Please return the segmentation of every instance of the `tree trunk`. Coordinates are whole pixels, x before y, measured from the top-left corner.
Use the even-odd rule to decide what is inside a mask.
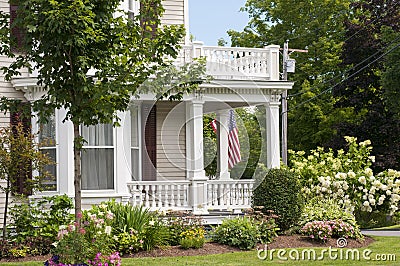
[[[7,179],[7,188],[5,194],[5,204],[4,208],[3,225],[3,244],[6,240],[6,236],[7,230],[6,232],[7,220],[7,216],[9,200],[9,195],[10,181],[11,180]]]
[[[80,154],[82,145],[81,142],[81,138],[79,130],[79,124],[73,123],[74,131],[74,178],[75,200],[75,218],[77,223],[80,224],[81,204],[81,152]]]

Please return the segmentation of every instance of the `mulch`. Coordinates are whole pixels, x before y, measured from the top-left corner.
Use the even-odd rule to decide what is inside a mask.
[[[135,258],[152,257],[162,257],[185,256],[206,255],[237,252],[241,251],[240,249],[216,243],[209,242],[199,249],[183,249],[177,246],[171,247],[160,248],[150,251],[142,251],[129,256],[122,256],[125,257]],[[304,236],[298,235],[292,235],[288,236],[277,236],[272,243],[268,244],[268,249],[292,248],[311,247],[337,247],[337,239],[329,239],[325,242],[319,242]],[[365,247],[375,241],[371,237],[365,236],[364,241],[359,241],[352,239],[347,239],[347,243],[346,248],[360,248]],[[45,261],[51,257],[48,255],[44,256],[28,257],[17,259],[2,259],[0,262],[11,262],[34,261]],[[264,248],[264,245],[259,245],[259,248]]]

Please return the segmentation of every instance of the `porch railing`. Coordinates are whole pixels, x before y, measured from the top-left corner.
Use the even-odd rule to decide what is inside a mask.
[[[262,48],[227,47],[217,46],[205,46],[200,42],[194,42],[193,44],[183,46],[177,59],[177,64],[190,63],[194,58],[201,57],[206,57],[207,74],[219,79],[254,79],[254,78],[270,80],[279,80],[279,46],[273,45]]]
[[[208,184],[208,205],[209,209],[218,209],[223,210],[236,209],[249,208],[251,205],[251,200],[253,188],[254,180],[210,180]]]
[[[189,208],[189,189],[190,181],[142,181],[138,182],[132,182],[127,184],[132,196],[131,201],[132,205],[140,205],[148,208],[152,210],[167,210],[171,209],[176,210],[184,210]]]
[[[128,187],[131,193],[131,204],[143,206],[152,210],[191,210],[195,207],[192,206],[191,199],[200,193],[196,190],[198,186],[193,186],[191,181],[185,180],[181,181],[138,181],[128,183]],[[251,207],[251,199],[253,188],[254,180],[208,180],[203,188],[207,191],[203,194],[207,196],[203,204],[205,210],[239,210]]]

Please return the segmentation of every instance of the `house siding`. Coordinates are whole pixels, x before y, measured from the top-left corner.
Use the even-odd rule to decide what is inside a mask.
[[[186,136],[185,127],[185,107],[183,103],[169,102],[158,102],[157,107],[157,180],[182,180],[186,179],[186,153],[185,134]]]
[[[185,17],[184,10],[185,12],[184,5],[184,0],[164,0],[166,1],[162,1],[163,6],[165,10],[165,11],[162,18],[161,19],[161,23],[164,25],[181,25],[185,24]]]

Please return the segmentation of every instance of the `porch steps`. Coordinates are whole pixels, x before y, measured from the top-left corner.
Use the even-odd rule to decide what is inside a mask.
[[[222,223],[222,220],[227,219],[233,218],[245,215],[242,213],[234,213],[230,211],[209,211],[209,213],[208,214],[198,215],[194,215],[200,218],[202,218],[203,221],[202,221],[204,225],[218,225]]]

